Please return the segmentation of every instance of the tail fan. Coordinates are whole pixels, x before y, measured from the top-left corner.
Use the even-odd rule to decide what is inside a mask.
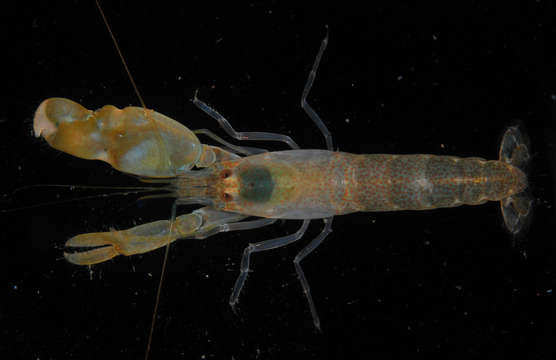
[[[502,213],[505,225],[509,232],[516,235],[522,231],[524,227],[528,224],[532,213],[533,201],[528,189],[510,196],[500,201]],[[507,129],[504,134],[501,143],[499,153],[499,160],[510,164],[521,170],[525,175],[530,158],[528,139],[522,134],[517,126],[512,126]]]

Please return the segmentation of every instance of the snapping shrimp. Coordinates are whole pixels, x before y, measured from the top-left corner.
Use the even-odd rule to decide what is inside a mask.
[[[316,328],[320,329],[320,320],[311,295],[309,284],[300,264],[303,259],[319,246],[331,231],[333,217],[355,212],[420,210],[482,204],[488,201],[499,201],[506,227],[512,233],[519,232],[527,220],[532,203],[526,192],[527,182],[525,167],[529,159],[529,151],[525,139],[517,127],[508,127],[501,143],[498,160],[429,155],[398,155],[378,154],[360,155],[333,151],[331,135],[326,126],[306,100],[315,79],[318,67],[328,41],[328,34],[322,42],[302,94],[301,106],[326,138],[327,150],[303,150],[287,135],[260,132],[236,132],[225,118],[195,96],[193,103],[218,122],[227,133],[238,140],[258,140],[281,141],[289,145],[292,150],[269,152],[264,150],[231,145],[208,130],[192,131],[176,121],[157,112],[139,107],[118,108],[108,105],[96,111],[88,110],[76,102],[62,98],[49,98],[40,104],[34,118],[34,131],[37,138],[41,136],[54,148],[81,158],[103,160],[120,171],[156,181],[165,181],[177,204],[196,203],[205,206],[188,214],[140,225],[126,230],[83,234],[73,237],[66,242],[65,258],[73,264],[88,265],[100,263],[121,255],[126,256],[148,252],[181,238],[205,238],[220,232],[253,229],[272,224],[278,219],[303,219],[301,227],[293,234],[247,245],[243,253],[239,273],[228,303],[234,308],[248,276],[251,254],[285,246],[302,238],[311,220],[322,219],[325,224],[319,235],[298,253],[293,261]],[[221,143],[221,147],[202,144],[196,134],[206,134]]]

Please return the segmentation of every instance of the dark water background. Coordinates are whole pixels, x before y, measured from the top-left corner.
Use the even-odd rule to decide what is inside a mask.
[[[193,128],[207,127],[224,134],[212,121],[189,102],[197,88],[199,97],[224,114],[238,130],[274,131],[289,134],[304,148],[323,148],[324,140],[299,106],[301,92],[327,24],[331,38],[309,100],[327,124],[339,150],[357,153],[419,153],[496,158],[502,133],[507,126],[521,122],[531,139],[533,155],[530,180],[536,202],[535,215],[522,249],[512,248],[512,238],[503,230],[498,203],[425,212],[367,213],[336,218],[330,238],[303,263],[323,325],[323,334],[315,332],[291,259],[320,230],[321,222],[313,221],[305,239],[286,248],[252,256],[252,270],[235,315],[227,304],[245,245],[296,231],[299,221],[284,222],[264,229],[215,236],[203,241],[183,240],[172,245],[152,349],[152,358],[223,359],[358,359],[416,358],[436,354],[452,359],[507,358],[513,354],[525,359],[549,359],[554,346],[555,215],[554,211],[556,88],[556,42],[555,7],[546,1],[500,7],[477,2],[460,7],[453,4],[409,6],[393,1],[373,3],[370,10],[337,3],[335,7],[309,5],[288,7],[272,2],[237,4],[227,9],[216,4],[178,5],[120,3],[102,4],[147,105]],[[41,207],[0,214],[2,226],[1,352],[11,354],[8,358],[37,359],[142,358],[162,261],[162,251],[111,261],[89,269],[69,264],[62,259],[63,242],[78,233],[119,229],[170,216],[170,201],[135,202],[136,197],[111,197]],[[136,181],[101,163],[77,159],[52,149],[31,135],[32,114],[43,99],[56,96],[68,97],[93,109],[109,103],[120,107],[139,104],[93,1],[18,5],[13,23],[7,22],[12,40],[3,55],[16,61],[4,69],[9,93],[0,112],[3,209],[92,195],[84,191],[27,189],[11,194],[14,189],[31,184],[136,185]],[[181,207],[179,213],[190,212],[194,207]]]

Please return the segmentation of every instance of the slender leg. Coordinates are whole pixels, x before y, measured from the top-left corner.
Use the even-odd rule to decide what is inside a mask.
[[[261,219],[232,223],[226,223],[210,229],[204,231],[201,229],[199,233],[194,236],[194,238],[199,239],[204,239],[213,235],[220,232],[237,231],[247,230],[254,229],[270,225],[276,222],[279,219],[268,219],[265,218]]]
[[[293,149],[299,149],[299,147],[289,136],[281,134],[265,132],[239,132],[235,131],[229,122],[215,110],[197,98],[196,92],[192,101],[197,107],[217,121],[221,127],[225,130],[228,135],[238,140],[253,140],[274,141],[278,141],[286,143]]]
[[[225,230],[221,230],[221,232],[228,231],[238,231],[252,229],[270,225],[276,222],[278,219],[263,218],[249,221],[240,222],[225,224]]]
[[[323,219],[325,225],[321,233],[297,254],[293,261],[299,279],[304,293],[307,299],[313,320],[314,325],[318,331],[321,331],[320,320],[310,292],[310,287],[300,264],[301,261],[321,244],[328,234],[332,232],[331,228],[333,217]]]
[[[318,52],[304,88],[302,93],[301,102],[301,107],[313,121],[321,131],[325,139],[326,143],[327,149],[333,151],[333,143],[332,136],[330,132],[324,123],[319,116],[310,105],[306,101],[308,95],[315,79],[317,70],[322,56],[327,46],[328,40],[328,26],[327,28],[327,32],[325,37],[322,41],[320,48]]]
[[[260,242],[251,244],[246,247],[243,254],[240,267],[240,273],[235,283],[229,302],[229,303],[233,310],[236,304],[237,304],[240,293],[246,280],[249,269],[250,257],[252,253],[257,252],[264,251],[277,248],[282,247],[298,240],[303,236],[311,220],[305,219],[303,223],[298,231],[292,234],[285,236]]]
[[[203,134],[223,145],[230,150],[236,154],[251,155],[266,152],[269,150],[259,148],[242,146],[238,146],[230,143],[226,141],[211,131],[207,129],[198,129],[192,131],[196,134]]]

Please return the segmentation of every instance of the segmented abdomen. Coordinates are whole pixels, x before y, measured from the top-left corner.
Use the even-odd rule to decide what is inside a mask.
[[[420,155],[358,155],[354,169],[355,181],[355,191],[351,192],[359,211],[419,210],[457,206],[465,204],[474,205],[483,203],[489,200],[500,200],[523,190],[526,186],[526,176],[518,169],[509,164],[499,161],[489,161],[479,158],[462,158],[450,156]]]

